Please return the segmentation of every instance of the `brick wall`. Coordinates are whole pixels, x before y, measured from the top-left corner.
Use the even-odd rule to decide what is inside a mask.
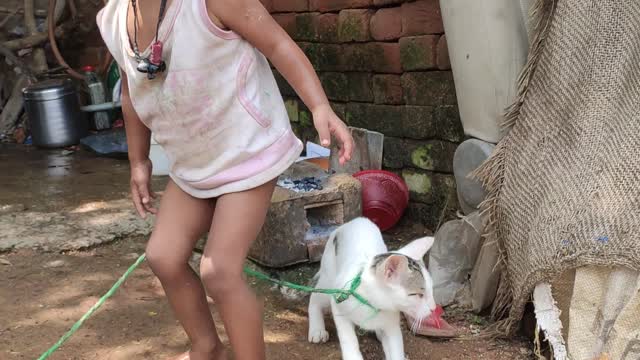
[[[350,125],[382,132],[385,136],[384,167],[402,175],[411,189],[411,203],[405,218],[414,221],[419,221],[434,229],[446,207],[449,211],[457,207],[455,184],[452,174],[452,159],[456,147],[463,137],[456,101],[439,4],[437,0],[405,1],[401,0],[263,0],[276,20],[302,48],[314,65],[336,112]],[[277,76],[295,130],[303,140],[316,140],[310,113],[281,76]]]

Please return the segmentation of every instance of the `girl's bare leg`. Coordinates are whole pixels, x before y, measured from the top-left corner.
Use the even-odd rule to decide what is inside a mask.
[[[275,180],[267,184],[248,191],[224,195],[218,198],[208,239],[200,265],[201,277],[209,295],[213,297],[220,313],[236,360],[265,360],[265,350],[262,325],[262,306],[243,279],[243,266],[250,247],[263,225],[275,184]]]
[[[170,180],[162,199],[154,230],[146,249],[147,261],[154,273],[160,280],[173,311],[190,339],[192,350],[186,359],[195,360],[225,359],[223,347],[219,338],[207,303],[204,289],[199,279],[188,264],[195,243],[209,228],[213,214],[215,202],[211,200],[196,199],[185,193]]]

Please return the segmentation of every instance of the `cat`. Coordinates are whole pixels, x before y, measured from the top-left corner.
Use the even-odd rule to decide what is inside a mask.
[[[308,309],[309,325],[308,341],[312,343],[322,343],[328,341],[329,335],[325,328],[324,313],[330,311],[333,316],[344,360],[363,360],[356,333],[356,326],[362,330],[375,332],[383,347],[386,360],[405,360],[404,347],[399,314],[405,313],[415,320],[411,327],[416,328],[436,307],[432,292],[432,280],[424,265],[423,258],[433,244],[433,237],[424,237],[413,241],[398,251],[389,252],[378,227],[367,218],[357,218],[337,228],[330,236],[325,248],[321,261],[320,269],[316,276],[316,288],[348,289],[352,280],[361,272],[361,282],[355,291],[370,303],[372,307],[364,305],[352,296],[340,302],[330,295],[315,293],[311,295]]]

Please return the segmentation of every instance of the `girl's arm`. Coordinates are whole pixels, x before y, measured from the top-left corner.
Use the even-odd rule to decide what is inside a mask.
[[[314,124],[319,134],[322,146],[329,146],[332,133],[342,145],[340,152],[340,162],[344,163],[350,159],[353,146],[353,141],[350,133],[346,126],[334,113],[312,65],[300,48],[276,22],[258,0],[207,0],[208,12],[229,28],[240,35],[264,54],[291,85],[313,114]]]
[[[149,158],[150,141],[151,131],[144,125],[133,107],[130,96],[125,72],[121,70],[121,85],[122,89],[121,96],[122,109],[125,125],[126,134],[127,138],[128,152],[131,170],[131,191],[134,204],[139,214],[143,217],[148,213],[156,213],[156,209],[152,207],[151,199],[155,197],[150,185],[151,175],[151,162]]]

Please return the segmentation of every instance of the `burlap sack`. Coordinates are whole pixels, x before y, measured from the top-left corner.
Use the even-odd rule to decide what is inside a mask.
[[[640,295],[638,291],[639,282],[638,273],[624,269],[618,268],[613,269],[601,267],[590,266],[577,269],[571,302],[569,310],[570,321],[568,327],[567,348],[572,359],[579,360],[591,360],[605,355],[608,359],[631,360],[640,359],[640,348],[633,350],[634,343],[640,343],[637,336],[640,331]]]
[[[566,270],[586,265],[625,266],[640,271],[640,0],[536,0],[533,40],[528,62],[520,80],[519,98],[506,116],[510,132],[498,145],[493,155],[476,173],[489,192],[484,206],[490,213],[488,238],[498,240],[504,272],[493,310],[494,317],[501,318],[508,317],[496,325],[497,333],[512,334],[535,285],[543,281],[550,281]]]

